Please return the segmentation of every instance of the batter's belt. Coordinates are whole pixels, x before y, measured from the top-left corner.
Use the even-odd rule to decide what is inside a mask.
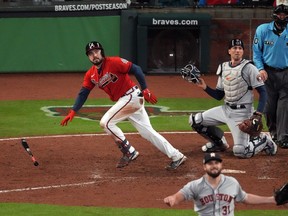
[[[134,91],[138,89],[138,86],[133,86],[135,87],[130,88],[125,94],[120,97],[123,97],[129,95],[134,92]]]

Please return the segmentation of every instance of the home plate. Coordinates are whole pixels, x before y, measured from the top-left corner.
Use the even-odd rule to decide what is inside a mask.
[[[222,173],[246,173],[246,171],[238,170],[228,169],[224,169],[223,168]]]

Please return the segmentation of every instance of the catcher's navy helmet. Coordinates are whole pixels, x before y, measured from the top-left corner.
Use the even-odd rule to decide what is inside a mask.
[[[235,46],[241,46],[243,49],[244,51],[244,44],[242,40],[238,39],[232,39],[229,43],[228,48],[230,49]]]
[[[92,50],[96,49],[100,49],[101,51],[102,56],[105,57],[103,46],[102,47],[101,43],[94,41],[90,42],[86,45],[85,52],[86,50],[86,54],[87,56],[89,51],[90,52]]]

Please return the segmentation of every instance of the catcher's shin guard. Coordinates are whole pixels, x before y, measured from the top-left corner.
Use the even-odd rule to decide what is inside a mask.
[[[240,158],[250,158],[262,151],[263,151],[267,144],[267,138],[265,134],[261,133],[258,137],[251,137],[247,145],[246,146],[237,144],[234,144],[233,151],[234,155]]]
[[[228,143],[223,143],[224,132],[219,128],[215,126],[204,126],[201,124],[203,120],[202,117],[202,113],[198,113],[194,115],[192,113],[189,118],[189,122],[192,128],[204,138],[208,140],[213,144],[217,146],[220,146]]]

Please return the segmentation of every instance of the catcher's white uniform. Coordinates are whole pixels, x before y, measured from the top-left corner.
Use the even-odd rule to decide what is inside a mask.
[[[256,67],[247,60],[243,59],[240,64],[234,67],[229,62],[225,62],[219,65],[217,72],[218,78],[216,89],[220,90],[225,92],[224,105],[212,108],[202,113],[198,113],[194,116],[190,115],[190,125],[196,124],[204,127],[215,126],[226,124],[229,128],[232,134],[234,144],[233,149],[234,155],[243,158],[249,158],[262,151],[265,149],[266,153],[271,155],[276,153],[275,147],[272,140],[268,135],[261,133],[260,136],[250,140],[250,136],[246,133],[244,133],[238,128],[238,124],[251,116],[254,111],[253,102],[254,98],[253,93],[253,89],[262,85],[264,85],[263,81],[258,79],[257,76],[259,73]],[[223,143],[227,145],[225,137],[222,137]],[[213,143],[213,137],[208,140]],[[271,145],[273,145],[273,150],[271,150]]]

